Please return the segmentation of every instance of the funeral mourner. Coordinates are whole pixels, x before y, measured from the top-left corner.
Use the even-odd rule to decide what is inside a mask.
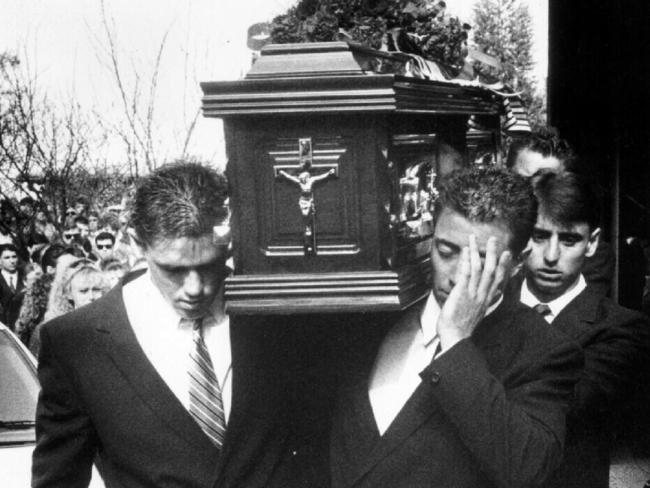
[[[326,42],[258,43],[267,33],[275,40],[299,41],[304,33],[324,35],[332,25],[293,30],[301,9],[276,18],[270,30],[254,25],[255,62],[243,79],[201,82],[203,116],[223,119],[228,166],[223,174],[208,165],[182,160],[159,167],[138,180],[131,207],[101,216],[83,200],[66,211],[60,247],[42,248],[45,274],[32,282],[14,329],[38,351],[40,388],[31,479],[34,488],[87,487],[96,468],[107,487],[357,488],[438,486],[460,488],[607,487],[610,417],[642,380],[638,373],[648,348],[647,318],[614,304],[585,281],[585,262],[597,253],[602,231],[595,198],[581,178],[567,172],[575,156],[568,145],[546,152],[532,135],[511,147],[511,165],[505,159],[506,137],[530,128],[514,107],[521,101],[510,86],[483,83],[467,57],[468,27],[445,15],[445,4],[414,0],[407,9],[399,2],[328,2],[318,11],[327,21],[330,7],[347,19]],[[14,273],[17,247],[4,244],[5,315],[23,277]],[[385,16],[374,31],[358,28],[363,19],[379,8]],[[57,297],[57,311],[43,306],[42,296]],[[444,34],[450,34],[446,51],[439,45]],[[484,63],[500,64],[485,54]]]

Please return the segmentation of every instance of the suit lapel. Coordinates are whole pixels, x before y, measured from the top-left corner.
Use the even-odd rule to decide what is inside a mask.
[[[352,485],[378,465],[410,437],[426,424],[435,421],[436,415],[440,410],[435,397],[432,393],[427,382],[423,381],[412,395],[384,434],[378,440],[354,476],[349,479],[348,485]],[[489,364],[495,368],[499,367],[497,363],[501,356],[500,351],[502,342],[501,338],[511,323],[515,304],[510,301],[505,300],[498,308],[478,325],[471,339],[484,353]],[[348,426],[344,434],[348,441],[365,428],[368,417],[376,431],[372,410],[367,394],[369,369],[367,369],[364,383],[357,382],[356,392],[352,393],[355,404],[364,400],[367,406],[357,407],[353,416],[357,419],[348,421]],[[420,320],[421,307],[413,307],[402,320]],[[366,419],[358,417],[366,415]]]
[[[1,292],[3,296],[8,296],[8,295],[13,293],[3,274],[1,272],[0,275],[0,286]]]
[[[358,469],[348,481],[352,485],[379,464],[405,441],[434,415],[438,407],[427,386],[423,383],[419,385],[383,435],[379,436],[368,395],[368,384],[374,359],[363,372],[363,377],[358,378],[352,391],[348,393],[351,397],[355,409],[349,421],[344,420],[346,428],[343,433],[347,442],[351,444],[355,442],[355,437],[361,432],[361,440],[366,439],[362,448]],[[422,307],[417,306],[410,309],[400,321],[400,325],[409,322],[415,321],[419,323]],[[374,443],[369,442],[374,436]]]
[[[594,293],[587,287],[564,308],[558,315],[552,323],[556,327],[565,333],[576,339],[591,329],[592,324],[597,322],[600,308],[600,297]]]
[[[155,369],[140,346],[128,320],[122,297],[122,287],[118,286],[107,294],[105,304],[107,311],[105,315],[106,319],[96,326],[96,333],[103,338],[106,345],[106,350],[115,366],[122,374],[133,389],[154,414],[158,416],[179,436],[195,448],[202,449],[215,449],[215,457],[218,452],[216,448],[208,439]]]

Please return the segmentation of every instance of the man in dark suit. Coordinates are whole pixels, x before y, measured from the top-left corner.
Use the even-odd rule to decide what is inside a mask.
[[[609,452],[612,441],[612,414],[618,410],[640,380],[640,373],[647,369],[646,365],[649,324],[646,318],[638,313],[620,306],[596,292],[586,282],[582,273],[586,259],[595,254],[600,234],[599,221],[599,201],[589,182],[578,175],[565,173],[544,173],[536,179],[535,193],[539,203],[539,213],[530,244],[530,253],[524,262],[525,279],[516,292],[523,303],[538,310],[547,321],[582,346],[585,356],[585,368],[577,385],[567,421],[567,440],[562,465],[547,486],[567,488],[607,488],[609,484]]]
[[[283,393],[276,344],[275,331],[246,322],[233,327],[223,309],[223,283],[226,276],[227,238],[221,231],[228,213],[224,203],[228,192],[224,177],[199,164],[165,165],[142,180],[135,195],[132,223],[149,268],[130,276],[99,301],[46,324],[42,329],[39,376],[42,388],[36,414],[37,443],[33,456],[32,487],[87,487],[94,460],[107,487],[271,487],[285,442]]]
[[[18,249],[12,244],[2,244],[0,247],[0,305],[2,308],[2,314],[0,320],[12,330],[14,330],[14,325],[19,313],[23,295],[24,283],[24,278],[23,274],[18,267]]]
[[[436,219],[431,256],[433,276],[432,292],[424,302],[406,312],[368,356],[360,355],[341,393],[331,432],[330,474],[333,487],[404,487],[427,486],[462,488],[506,486],[511,487],[532,487],[542,482],[560,462],[564,434],[565,410],[583,360],[579,348],[547,325],[538,315],[515,301],[504,301],[501,291],[509,276],[514,273],[535,221],[536,203],[527,179],[498,167],[455,171],[442,180],[436,207]]]
[[[569,171],[579,173],[584,173],[592,168],[584,168],[579,165],[577,155],[569,143],[564,139],[560,138],[556,128],[545,128],[537,131],[512,143],[508,151],[507,166],[514,171],[523,176],[531,178],[541,171]],[[615,257],[611,244],[599,238],[598,244],[593,254],[587,257],[583,266],[583,275],[593,291],[603,296],[610,296],[615,269]]]

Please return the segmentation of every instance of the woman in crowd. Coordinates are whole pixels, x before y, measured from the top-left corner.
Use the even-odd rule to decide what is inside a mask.
[[[53,281],[43,322],[37,326],[32,335],[29,345],[30,350],[37,356],[40,348],[40,329],[43,323],[88,304],[102,296],[109,289],[108,281],[103,273],[94,262],[85,258],[70,258],[65,253],[59,260],[55,277]]]

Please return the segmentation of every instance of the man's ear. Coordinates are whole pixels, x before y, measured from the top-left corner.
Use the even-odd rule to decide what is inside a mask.
[[[601,232],[601,228],[597,228],[593,231],[592,231],[588,239],[586,252],[585,253],[585,257],[590,257],[594,255],[597,249]]]

